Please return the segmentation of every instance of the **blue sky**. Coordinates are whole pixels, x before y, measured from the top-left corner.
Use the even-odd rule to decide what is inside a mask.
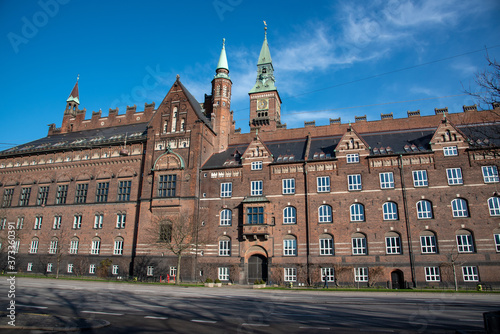
[[[173,2],[167,1],[147,1],[45,0],[35,1],[1,0],[0,5],[0,107],[1,119],[0,150],[45,137],[51,122],[60,127],[66,100],[79,74],[80,108],[87,108],[86,119],[101,108],[104,117],[110,108],[118,107],[122,115],[128,105],[136,104],[139,110],[152,101],[159,104],[179,74],[183,83],[200,102],[209,91],[224,37],[233,89],[232,106],[237,127],[248,133],[249,111],[248,92],[255,83],[257,58],[264,38],[263,19],[267,22],[269,43],[275,71],[276,85],[282,98],[282,121],[290,128],[303,126],[304,121],[316,120],[316,125],[328,124],[330,118],[341,117],[343,124],[354,120],[355,116],[367,115],[368,120],[379,120],[381,113],[393,113],[395,118],[406,117],[408,111],[420,110],[422,115],[434,114],[434,108],[448,107],[451,112],[460,112],[463,105],[472,105],[474,101],[463,93],[463,86],[473,84],[474,74],[486,68],[485,46],[492,58],[500,59],[500,2],[496,0],[348,1],[282,1],[216,0]]]

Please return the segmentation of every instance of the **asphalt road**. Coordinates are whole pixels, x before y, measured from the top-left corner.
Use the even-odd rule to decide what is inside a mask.
[[[226,287],[220,288],[184,287],[44,279],[18,278],[16,284],[16,312],[104,319],[112,324],[102,329],[85,331],[85,333],[196,333],[331,333],[373,332],[382,333],[453,333],[457,330],[474,333],[483,331],[483,312],[500,310],[500,294],[409,293],[357,292],[279,290],[253,290],[246,287]],[[2,311],[8,306],[8,286],[6,278],[2,276],[0,284]],[[1,333],[19,333],[28,331],[4,330]],[[1,325],[6,324],[7,318],[0,318]],[[43,333],[43,331],[30,331],[30,333]]]

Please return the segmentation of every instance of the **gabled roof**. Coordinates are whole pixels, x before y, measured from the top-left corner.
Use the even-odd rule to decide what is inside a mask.
[[[185,86],[181,82],[179,77],[177,77],[176,82],[181,88],[185,94],[188,99],[188,100],[199,119],[213,131],[212,125],[210,121],[204,114],[201,108],[200,104],[193,96]]]

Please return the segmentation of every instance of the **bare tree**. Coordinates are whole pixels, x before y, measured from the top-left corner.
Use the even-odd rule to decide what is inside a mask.
[[[458,292],[458,285],[456,267],[464,264],[463,262],[459,262],[458,259],[460,255],[460,253],[456,252],[450,252],[448,255],[448,262],[444,262],[440,264],[439,269],[440,267],[441,274],[446,281],[453,279],[454,290]]]
[[[469,87],[469,89],[464,89],[465,93],[471,96],[476,100],[478,105],[488,105],[488,108],[500,102],[500,65],[495,59],[491,59],[487,53],[486,57],[485,57],[488,64],[488,68],[475,74],[474,82],[477,88],[473,89]]]
[[[174,254],[177,258],[177,276],[175,281],[175,285],[179,285],[180,281],[182,257],[188,251],[195,248],[196,238],[198,228],[192,218],[187,215],[172,216],[164,213],[153,215],[153,225],[152,223],[153,230],[151,234],[154,239],[154,245],[158,248],[164,249]]]
[[[335,285],[338,287],[341,282],[349,282],[353,280],[353,267],[342,264],[334,264],[333,267],[334,267],[335,279]]]
[[[375,266],[377,267],[370,267],[368,271],[370,273],[368,274],[369,280],[369,286],[372,287],[378,282],[380,278],[384,276],[385,272],[385,271],[384,267],[380,266]]]

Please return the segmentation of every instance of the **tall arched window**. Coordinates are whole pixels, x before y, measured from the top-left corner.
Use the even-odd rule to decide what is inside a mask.
[[[230,226],[232,223],[232,211],[228,209],[223,209],[220,213],[220,225],[223,226]]]
[[[359,203],[355,203],[350,206],[350,220],[353,221],[364,221],[365,219],[364,210],[364,206],[361,204]]]
[[[424,231],[420,234],[421,252],[423,254],[433,254],[437,253],[437,239],[434,232],[430,231],[426,230],[428,231]]]
[[[95,237],[92,239],[91,248],[90,254],[93,255],[99,255],[100,253],[101,240],[99,237]]]
[[[490,215],[491,216],[500,216],[500,197],[492,197],[488,199],[488,204]]]
[[[474,252],[473,239],[472,233],[470,231],[462,229],[456,232],[457,248],[459,253],[470,253]]]
[[[386,254],[400,254],[402,253],[401,244],[401,239],[399,234],[391,231],[391,232],[386,233],[385,237],[386,245]]]
[[[422,200],[417,202],[416,206],[417,212],[417,218],[420,219],[432,219],[433,217],[432,205],[430,201],[424,200]]]
[[[171,132],[175,132],[176,130],[177,124],[177,120],[178,114],[177,107],[175,107],[173,108],[172,121],[172,125]]]
[[[117,237],[114,242],[113,256],[114,255],[123,255],[123,249],[124,239],[121,237]]]
[[[396,203],[392,202],[387,202],[383,204],[383,220],[397,220],[398,218],[398,214],[397,207]]]
[[[219,239],[219,256],[230,256],[231,254],[231,241],[229,237],[225,236],[224,236]]]
[[[321,205],[318,210],[318,221],[321,223],[331,223],[332,221],[332,210],[331,206],[327,205]]]
[[[366,255],[367,253],[367,243],[366,236],[362,233],[354,233],[352,236],[352,254],[355,255]]]
[[[455,199],[451,202],[452,210],[453,217],[469,217],[467,202],[466,200],[461,198],[456,198],[458,199]]]
[[[283,211],[283,223],[286,224],[296,224],[296,210],[294,207],[288,206],[290,207],[286,207]]]

